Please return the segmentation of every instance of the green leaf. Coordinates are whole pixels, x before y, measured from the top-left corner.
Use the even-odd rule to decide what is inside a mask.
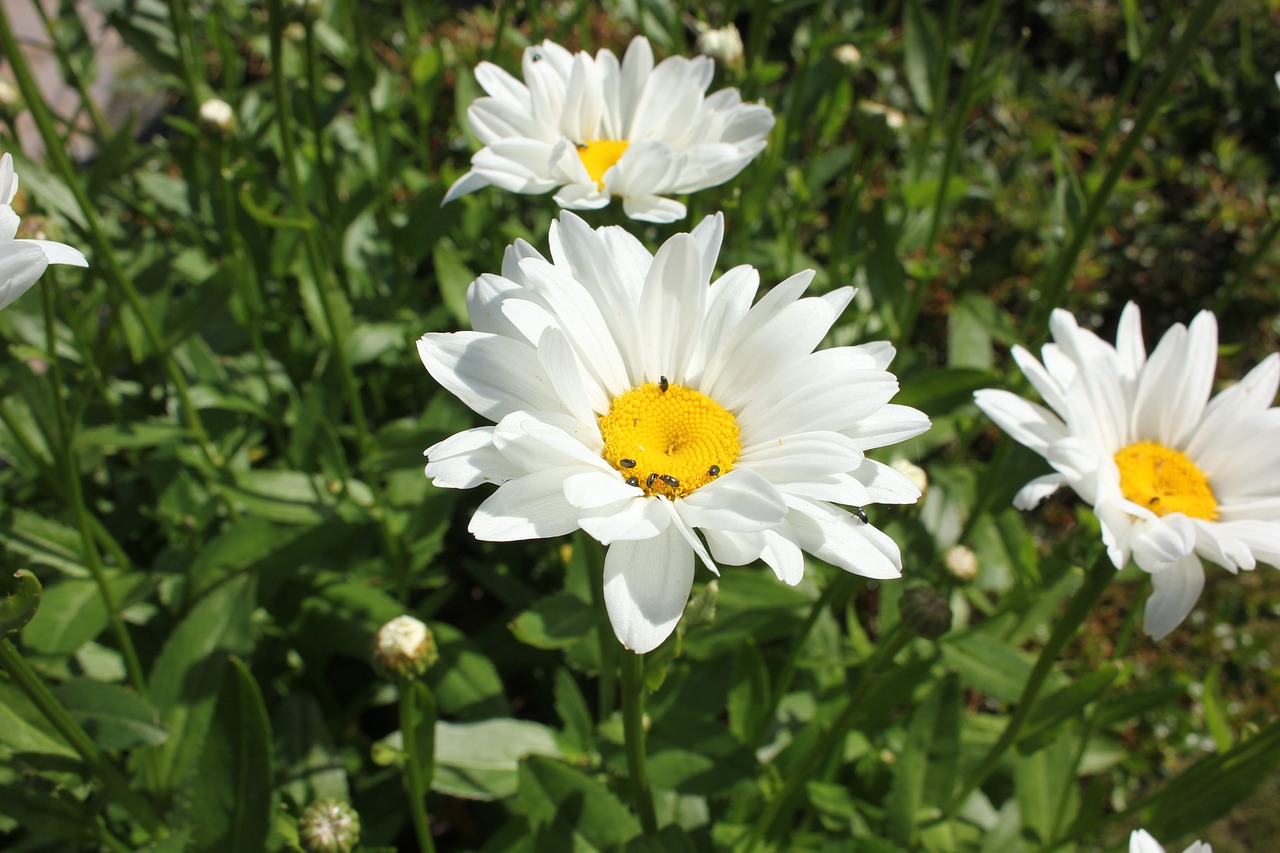
[[[368,508],[373,506],[372,492],[366,484],[357,480],[340,480],[294,471],[266,470],[239,471],[235,476],[236,487],[223,487],[255,515],[270,520],[303,524],[316,524],[330,518],[341,509],[348,510],[348,514],[359,515],[351,512],[352,506]]]
[[[45,591],[41,608],[23,631],[23,642],[32,649],[48,655],[70,655],[103,632],[109,624],[109,617],[97,582],[78,579],[66,579],[52,585]],[[125,600],[146,579],[140,574],[110,577],[107,582],[118,602]]]
[[[10,508],[0,524],[0,542],[28,561],[48,566],[73,577],[90,577],[84,556],[82,540],[77,530],[42,515],[17,508]]]
[[[273,713],[272,728],[275,738],[274,749],[283,792],[300,806],[322,798],[346,799],[349,795],[347,773],[340,755],[332,746],[321,707],[312,696],[295,688],[280,701]]]
[[[905,75],[912,94],[923,113],[931,113],[934,108],[934,86],[938,76],[939,64],[947,60],[941,38],[931,17],[924,12],[919,0],[910,0],[906,3],[903,28]]]
[[[572,594],[562,592],[543,598],[517,617],[510,625],[512,631],[519,640],[533,647],[543,649],[559,649],[568,647],[596,629],[604,617],[602,610],[591,606]]]
[[[995,325],[996,308],[989,298],[975,293],[965,293],[956,301],[948,315],[948,368],[967,368],[990,372],[994,364],[992,330]]]
[[[754,753],[730,734],[720,723],[709,719],[683,717],[677,713],[668,713],[654,723],[647,736],[648,768],[651,781],[655,787],[696,795],[709,796],[726,790],[742,779],[750,778],[755,774],[757,763]]]
[[[468,323],[468,313],[466,303],[466,292],[475,276],[463,261],[458,250],[450,239],[444,238],[437,242],[433,250],[435,273],[442,300],[455,320],[462,325]]]
[[[959,735],[961,710],[958,678],[948,674],[913,713],[906,735],[906,741],[897,761],[888,804],[888,815],[894,838],[905,847],[915,845],[919,833],[918,823],[922,806],[927,802],[932,805],[945,807],[955,781],[959,754]],[[926,798],[926,782],[929,782],[930,796]]]
[[[273,810],[271,733],[263,698],[251,671],[242,661],[233,657],[228,677],[224,678],[217,697],[216,710],[199,758],[199,771],[190,781],[197,851],[264,850]]]
[[[593,720],[585,699],[571,671],[563,666],[555,669],[554,682],[554,697],[556,711],[564,725],[564,738],[567,745],[583,757],[590,754],[594,748]]]
[[[518,800],[521,810],[538,833],[539,849],[586,851],[602,851],[627,842],[642,832],[637,819],[607,788],[586,775],[559,762],[533,756],[520,765]]]
[[[1204,680],[1202,700],[1206,728],[1213,738],[1219,751],[1228,750],[1233,746],[1235,739],[1230,727],[1218,686],[1222,666],[1221,662],[1217,662],[1210,669]]]
[[[119,686],[83,678],[76,678],[63,683],[54,689],[55,695],[75,720],[80,723],[100,747],[107,750],[126,749],[141,745],[159,745],[169,737],[169,732],[162,724],[154,706],[136,694]]]
[[[0,678],[0,742],[15,752],[38,753],[74,758],[78,758],[77,754],[55,731],[44,716],[17,686],[6,680]]]
[[[198,603],[172,633],[156,661],[150,678],[151,698],[171,734],[170,739],[143,759],[144,777],[151,789],[160,792],[171,790],[195,766],[210,726],[229,655],[247,655],[253,648],[249,621],[255,605],[255,584],[250,576],[241,576],[228,581],[215,589]]]
[[[461,719],[477,719],[510,715],[510,706],[506,698],[502,681],[494,664],[477,646],[457,629],[443,623],[430,623],[437,641],[440,657],[436,664],[428,671],[425,679],[435,695],[442,712]]]
[[[1043,845],[1053,837],[1058,818],[1058,804],[1066,796],[1068,805],[1063,815],[1063,826],[1067,824],[1074,815],[1078,800],[1073,760],[1077,742],[1076,738],[1064,737],[1054,742],[1050,747],[1026,756],[1018,756],[1015,763],[1015,781],[1024,830],[1034,833]]]
[[[81,430],[76,435],[76,445],[81,448],[101,448],[114,450],[135,449],[164,446],[190,441],[190,433],[186,428],[166,421],[137,421],[126,423],[104,425]]]
[[[518,788],[517,773],[521,758],[533,755],[560,757],[560,750],[553,731],[537,723],[511,719],[496,719],[472,723],[454,723],[438,721],[436,731],[435,774],[432,785],[433,790],[453,796],[483,800],[500,799],[514,794]]]
[[[19,568],[13,575],[13,581],[5,584],[7,589],[0,597],[0,637],[20,630],[34,617],[40,605],[43,589],[41,583],[35,575]]]
[[[984,632],[973,632],[945,638],[940,645],[944,660],[947,665],[959,671],[966,684],[1007,701],[1017,700],[1033,666],[1025,654],[1003,643],[999,639]]]
[[[1059,728],[1072,720],[1080,717],[1085,707],[1102,695],[1119,676],[1121,670],[1114,664],[1108,662],[1076,679],[1065,687],[1039,700],[1028,716],[1023,733],[1016,743],[1018,751],[1025,754],[1041,749],[1056,736]]]

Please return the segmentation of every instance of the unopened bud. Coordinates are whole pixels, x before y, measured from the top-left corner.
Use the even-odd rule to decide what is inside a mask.
[[[852,44],[847,43],[839,46],[833,51],[833,55],[837,62],[849,68],[857,68],[861,66],[862,62],[862,56],[858,48]]]
[[[229,135],[236,125],[236,119],[234,111],[230,104],[218,98],[212,98],[201,103],[198,112],[197,119],[201,128],[209,132],[224,136]]]
[[[350,853],[358,844],[361,830],[359,816],[349,804],[333,799],[325,799],[314,802],[305,809],[298,823],[299,840],[306,853]]]
[[[909,479],[918,489],[923,497],[927,491],[929,483],[927,474],[924,469],[903,458],[899,458],[891,463],[891,468]]]
[[[372,658],[373,666],[383,677],[394,681],[411,680],[420,676],[437,660],[438,654],[433,636],[427,625],[412,616],[403,615],[388,622],[381,627],[375,636]]]
[[[978,575],[979,565],[975,553],[966,547],[959,544],[948,549],[944,554],[944,564],[949,574],[958,581],[965,582],[971,581]]]
[[[882,117],[889,128],[893,130],[900,130],[905,127],[906,119],[904,114],[900,111],[887,105],[871,101],[861,101],[858,108],[866,115]]]
[[[917,586],[904,590],[899,601],[899,611],[903,622],[920,636],[931,640],[939,638],[950,630],[952,618],[950,608],[946,600],[941,594],[929,587]]]
[[[740,33],[734,24],[731,23],[725,27],[716,29],[712,28],[703,29],[699,34],[697,40],[697,47],[700,53],[713,59],[728,68],[737,69],[743,66],[744,46]]]
[[[17,112],[23,105],[21,94],[17,88],[9,81],[4,79],[0,79],[0,111],[7,112]]]

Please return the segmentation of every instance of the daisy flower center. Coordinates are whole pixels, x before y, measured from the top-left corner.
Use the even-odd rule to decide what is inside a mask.
[[[604,186],[604,175],[607,170],[618,162],[628,148],[629,144],[628,140],[611,140],[603,139],[590,141],[577,145],[577,152],[591,179],[602,190]]]
[[[1121,490],[1125,498],[1150,510],[1160,516],[1176,513],[1211,521],[1218,517],[1218,503],[1206,477],[1190,458],[1183,453],[1154,442],[1138,442],[1122,449],[1115,454],[1114,459],[1119,469]]]
[[[646,383],[614,398],[609,413],[598,418],[605,445],[603,456],[632,485],[639,486],[648,495],[683,497],[716,478],[729,472],[741,449],[738,424],[732,414],[706,395],[685,386],[668,384],[664,376],[660,383]]]

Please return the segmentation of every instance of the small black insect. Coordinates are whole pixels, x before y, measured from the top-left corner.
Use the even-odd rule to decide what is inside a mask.
[[[853,514],[864,524],[868,524],[869,520],[865,511],[860,507],[855,507],[853,510]]]
[[[679,483],[678,479],[670,475],[663,474],[659,479],[671,488],[679,488]]]
[[[719,476],[720,472],[720,467],[717,465],[712,465],[708,471],[708,476],[715,477]]]
[[[630,469],[636,466],[636,461],[631,459],[624,458],[619,460],[619,465],[624,468]]]
[[[586,150],[589,146],[584,143],[574,143],[577,149],[582,150]]]
[[[655,473],[651,473],[648,477],[646,483],[646,489],[652,489],[654,481],[659,475]]]
[[[531,56],[531,61],[538,62],[542,60],[542,54],[538,52],[534,52]]]
[[[668,380],[666,376],[660,376],[659,386],[661,392],[665,393],[669,389],[669,384]]]
[[[634,476],[627,478],[626,482],[628,486],[639,487],[639,479]]]

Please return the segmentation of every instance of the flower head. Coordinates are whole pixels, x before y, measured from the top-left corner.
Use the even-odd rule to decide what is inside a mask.
[[[1148,358],[1143,342],[1138,308],[1130,303],[1122,313],[1115,347],[1082,329],[1066,311],[1055,311],[1050,322],[1054,341],[1043,349],[1043,364],[1019,347],[1013,357],[1049,408],[994,389],[976,392],[977,404],[1013,438],[1043,456],[1057,472],[1030,481],[1014,498],[1018,508],[1029,509],[1065,483],[1094,507],[1110,557],[1118,569],[1131,559],[1152,576],[1154,590],[1145,607],[1144,630],[1158,640],[1173,630],[1193,607],[1205,583],[1201,557],[1234,571],[1253,569],[1258,561],[1280,566],[1280,409],[1272,407],[1280,377],[1280,356],[1271,355],[1233,386],[1210,399],[1217,357],[1217,326],[1213,313],[1202,311],[1189,326],[1173,325]]]
[[[302,847],[308,853],[350,853],[358,844],[361,828],[359,815],[348,803],[333,799],[323,799],[311,803],[300,816],[298,825],[299,837]]]
[[[566,209],[596,209],[606,206],[614,195],[622,197],[628,217],[656,222],[672,222],[685,216],[685,205],[664,196],[695,191],[723,183],[738,174],[763,148],[775,118],[766,106],[742,103],[737,89],[724,89],[705,97],[715,69],[711,58],[670,57],[656,66],[648,40],[638,37],[632,41],[621,63],[611,51],[573,54],[549,41],[525,49],[522,82],[493,64],[482,62],[476,69],[477,80],[490,96],[477,99],[467,111],[471,127],[485,146],[472,157],[472,168],[449,189],[445,202],[490,185],[521,193],[544,193],[559,187],[555,202]]]
[[[50,263],[88,267],[87,261],[81,252],[65,244],[48,240],[16,239],[20,218],[11,206],[18,189],[19,179],[14,169],[11,155],[5,153],[0,158],[0,309],[5,308],[29,289],[41,276]]]
[[[1130,836],[1130,853],[1165,853],[1164,848],[1148,833],[1143,829],[1137,829]],[[1196,840],[1184,853],[1212,853],[1212,847],[1208,844]]]
[[[410,680],[421,676],[438,658],[434,636],[426,624],[412,616],[403,615],[393,619],[382,625],[375,635],[372,662],[379,673],[390,680]]]
[[[507,250],[501,275],[481,275],[468,290],[472,332],[424,335],[418,346],[433,378],[493,424],[459,433],[429,448],[426,472],[438,487],[499,486],[472,518],[469,530],[481,540],[514,540],[558,536],[580,528],[609,546],[604,566],[606,607],[619,640],[638,653],[656,648],[674,629],[690,593],[696,555],[714,573],[718,562],[737,566],[761,559],[787,584],[800,582],[805,551],[849,571],[875,578],[899,577],[901,566],[897,544],[869,523],[866,512],[837,506],[914,502],[920,493],[907,477],[864,456],[864,451],[913,437],[929,427],[923,413],[889,403],[899,386],[886,368],[894,352],[886,343],[813,351],[853,296],[851,287],[802,299],[812,272],[799,273],[776,286],[752,306],[760,276],[744,264],[710,281],[723,234],[723,217],[708,218],[691,233],[674,235],[652,256],[632,235],[617,227],[594,229],[565,212],[550,232],[551,261],[520,240]]]

